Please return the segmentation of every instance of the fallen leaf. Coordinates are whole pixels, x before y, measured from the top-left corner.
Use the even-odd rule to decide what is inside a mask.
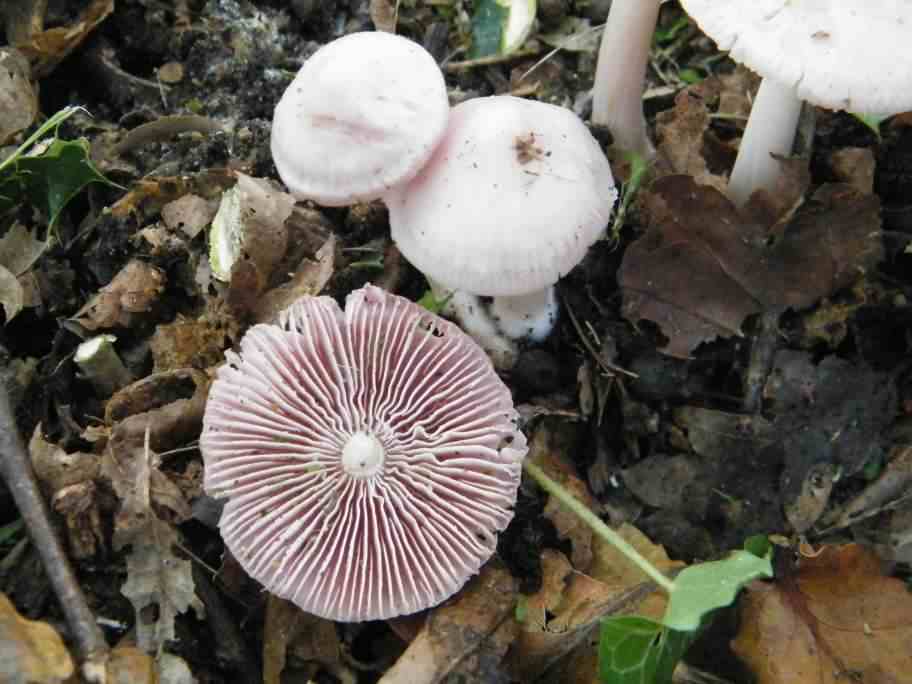
[[[2,306],[5,314],[5,320],[7,323],[15,317],[22,309],[24,305],[24,294],[23,289],[15,275],[10,272],[6,267],[0,265],[0,306]]]
[[[370,0],[369,7],[370,16],[376,30],[392,33],[396,33],[396,26],[398,18],[399,0]]]
[[[32,74],[34,78],[41,78],[51,73],[58,64],[77,47],[85,41],[91,33],[114,9],[114,0],[91,0],[72,24],[41,30],[43,26],[33,27],[39,29],[26,37],[22,36],[15,42],[15,46],[28,57],[32,64]],[[36,3],[40,7],[46,8],[46,4]]]
[[[0,265],[5,267],[16,276],[20,276],[33,266],[38,259],[48,248],[48,243],[37,238],[34,231],[29,230],[19,222],[15,222],[0,240]]]
[[[739,212],[719,190],[699,185],[690,176],[665,176],[654,182],[643,201],[650,225],[645,235],[628,247],[618,277],[623,293],[623,315],[633,323],[645,318],[657,322],[669,340],[665,353],[686,358],[701,342],[740,334],[744,318],[757,312],[804,308],[852,282],[882,259],[878,198],[862,195],[847,186],[825,185],[783,229],[750,220],[747,216],[768,216],[783,208],[756,193],[745,213]]]
[[[59,634],[47,623],[29,620],[20,616],[11,602],[4,594],[0,593],[0,680],[6,684],[57,684],[68,680],[74,673],[74,664]]]
[[[216,209],[213,202],[207,200],[195,194],[189,193],[163,206],[161,212],[162,219],[168,228],[181,231],[188,237],[192,239],[211,223]]]
[[[912,651],[908,648],[912,635],[912,597],[903,581],[882,575],[880,560],[871,552],[856,544],[825,548],[815,557],[801,557],[797,568],[773,583],[753,583],[742,597],[741,629],[731,647],[751,667],[759,684],[792,684],[798,682],[813,682],[817,684],[840,684],[849,681],[859,684],[896,684],[907,681],[912,667]]]
[[[142,261],[134,259],[127,263],[108,285],[101,288],[75,315],[72,319],[90,331],[120,327],[132,327],[135,322],[154,308],[164,290],[165,282],[165,274],[153,266]]]
[[[293,652],[297,659],[305,662],[314,661],[325,664],[339,663],[341,653],[341,646],[334,622],[304,612],[294,604],[270,594],[266,603],[266,613],[263,631],[263,684],[280,684],[285,666],[287,653]]]
[[[513,613],[516,602],[516,582],[505,569],[488,564],[450,601],[432,610],[422,629],[399,659],[380,680],[380,684],[427,684],[444,681],[448,676],[464,681],[486,682],[499,680],[502,676],[500,661],[514,637],[516,629]]]
[[[260,322],[270,322],[281,311],[285,309],[298,299],[305,296],[313,296],[320,293],[334,273],[336,237],[332,234],[315,254],[315,260],[305,259],[300,262],[290,281],[264,293],[255,307],[255,321]]]
[[[0,53],[0,145],[3,145],[18,132],[27,128],[33,123],[38,111],[37,95],[30,81],[30,66],[24,56],[13,48],[1,48]]]
[[[157,653],[166,642],[175,638],[174,621],[178,614],[183,613],[192,608],[200,620],[204,617],[204,606],[195,593],[191,562],[175,555],[173,547],[179,543],[179,535],[176,529],[156,517],[150,511],[146,526],[131,539],[131,550],[127,557],[127,580],[121,588],[121,592],[134,606],[137,646],[148,653]]]
[[[576,427],[564,421],[540,421],[530,441],[527,459],[542,468],[546,475],[557,482],[596,514],[600,512],[598,503],[591,494],[586,484],[576,473],[569,454]],[[592,561],[592,528],[553,497],[549,497],[542,514],[553,523],[559,538],[572,541],[571,559],[575,568],[582,572],[587,571]]]

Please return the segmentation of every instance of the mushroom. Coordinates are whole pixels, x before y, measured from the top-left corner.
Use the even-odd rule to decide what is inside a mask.
[[[352,33],[322,46],[304,64],[275,107],[271,137],[271,152],[279,174],[293,195],[332,207],[380,198],[388,189],[413,177],[430,156],[445,129],[450,110],[443,76],[433,57],[419,45],[401,36],[384,32]]]
[[[773,155],[790,155],[802,100],[830,109],[885,115],[912,109],[912,53],[907,45],[912,34],[912,3],[905,1],[842,2],[771,0],[680,0],[683,7],[722,50],[728,50],[732,58],[759,73],[763,79],[751,112],[728,185],[728,195],[738,205],[745,203],[756,189],[772,189],[781,172]]]
[[[467,100],[452,109],[448,129],[426,165],[411,182],[400,186],[383,197],[389,209],[392,237],[405,257],[423,273],[438,292],[455,292],[450,303],[460,321],[495,358],[495,363],[509,367],[518,338],[543,339],[551,331],[557,310],[553,285],[581,260],[592,243],[600,236],[610,216],[617,195],[609,163],[582,121],[568,110],[552,105],[506,95]],[[490,315],[486,316],[476,296],[494,297]]]
[[[280,314],[277,323],[254,325],[243,338],[238,353],[228,352],[209,393],[200,445],[205,464],[205,489],[212,495],[228,498],[219,524],[223,540],[247,572],[268,590],[319,616],[344,622],[382,619],[426,609],[454,594],[495,551],[497,535],[511,520],[526,446],[509,393],[482,350],[457,327],[405,299],[369,285],[348,295],[344,313],[331,297],[305,297]]]
[[[649,157],[653,157],[654,149],[647,134],[642,104],[645,73],[661,0],[614,0],[611,5],[601,40],[593,91],[591,120],[593,124],[606,127],[611,131],[616,146]]]

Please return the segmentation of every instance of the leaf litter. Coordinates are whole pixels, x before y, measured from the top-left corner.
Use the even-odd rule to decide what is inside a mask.
[[[811,353],[778,352],[760,415],[734,414],[723,396],[700,394],[717,373],[678,396],[645,396],[633,374],[619,387],[611,367],[590,365],[584,385],[600,389],[579,412],[572,382],[527,403],[540,463],[597,513],[628,521],[621,534],[672,574],[684,567],[632,525],[648,529],[664,514],[700,530],[715,528],[708,556],[739,544],[744,530],[788,530],[813,534],[824,524],[852,524],[896,510],[889,528],[897,540],[909,536],[899,512],[905,484],[902,455],[889,458],[883,434],[896,417],[897,395],[904,391],[891,370],[869,368],[852,355],[859,311],[891,301],[889,287],[840,308],[839,289],[872,292],[871,275],[883,259],[872,147],[839,145],[822,159],[830,184],[819,185],[820,161],[783,160],[788,186],[737,211],[721,195],[756,80],[739,70],[680,91],[671,104],[656,96],[648,106],[671,107],[657,115],[658,181],[637,191],[628,218],[646,231],[624,250],[620,276],[624,314],[635,326],[644,318],[657,323],[669,341],[663,351],[688,359],[705,354],[705,342],[751,334],[754,314],[834,311],[818,328],[841,324],[837,336],[795,334],[788,342]],[[276,210],[265,249],[249,247],[247,272],[222,284],[212,276],[205,241],[219,199],[244,177],[271,193],[264,181],[263,129],[246,110],[226,145],[222,126],[206,141],[192,133],[123,150],[123,159],[106,158],[101,139],[39,148],[55,154],[42,173],[62,165],[92,186],[89,214],[77,229],[47,196],[32,195],[41,215],[62,227],[67,243],[48,252],[39,220],[23,216],[0,236],[0,263],[7,273],[6,322],[54,315],[69,319],[51,351],[29,350],[39,383],[25,378],[26,410],[48,418],[33,438],[31,456],[52,507],[62,518],[71,557],[86,559],[83,570],[124,558],[141,649],[121,645],[112,652],[109,669],[124,681],[189,681],[188,665],[165,651],[183,653],[195,668],[216,670],[178,628],[203,619],[186,547],[219,564],[189,519],[201,501],[195,441],[208,375],[252,321],[266,321],[297,296],[324,292],[339,297],[370,276],[420,297],[422,283],[388,246],[382,214],[363,225],[355,218],[369,209],[325,211],[268,195],[265,203]],[[519,596],[516,578],[495,563],[448,604],[390,626],[344,627],[313,619],[273,598],[263,600],[227,558],[217,579],[237,621],[262,627],[263,662],[268,682],[295,676],[354,682],[367,670],[413,683],[460,676],[469,681],[528,680],[598,682],[598,629],[601,618],[635,612],[659,619],[665,599],[553,501],[527,493],[540,507],[517,514],[528,527],[528,553],[541,567],[542,587]],[[200,71],[192,56],[171,54],[166,62],[189,76],[149,87],[122,68],[106,72],[135,86],[134,130],[171,114],[158,108],[211,107],[212,121],[226,101],[217,88],[197,103]],[[88,391],[67,357],[79,336],[112,328],[119,336],[118,349],[139,381],[106,401]],[[643,359],[639,331],[614,319],[606,337],[600,316],[611,308],[602,258],[583,283],[570,274],[563,291],[584,290],[596,307],[579,306],[580,319],[596,340],[611,339],[611,364],[630,369]],[[78,45],[114,4],[96,1],[72,20],[73,36],[31,34],[7,17],[7,33],[32,43],[37,70],[51,69]],[[460,66],[460,84],[480,92],[522,86],[514,77],[533,64],[520,57],[514,65]],[[255,32],[235,16],[226,23],[231,51],[251,63],[288,71],[289,64],[266,60],[249,38],[274,31],[264,9]],[[578,69],[569,49],[544,59],[534,91],[540,97],[573,98],[556,83]],[[396,3],[402,32],[425,26],[427,41],[451,24],[444,10]],[[89,161],[130,188],[101,215]],[[885,465],[882,488],[845,500],[840,482],[857,494],[861,471],[880,459]],[[602,485],[595,496],[580,475],[590,466],[589,439],[599,443]],[[206,27],[207,12],[194,15],[180,2],[175,7],[174,34]],[[588,39],[594,19],[566,16],[547,23]],[[401,640],[371,663],[358,640],[377,633],[376,649],[395,632]],[[349,266],[343,254],[366,246],[383,257],[366,268]],[[75,280],[57,290],[42,282],[53,263],[67,267]],[[580,355],[560,334],[545,351],[576,362]],[[579,433],[575,439],[550,436],[539,426],[564,421]],[[620,635],[665,640],[650,621]],[[122,127],[84,120],[77,127],[115,137]],[[30,404],[37,383],[49,408],[42,415]],[[257,81],[257,102],[268,101],[270,84]],[[63,192],[64,199],[86,192],[86,183]],[[852,574],[848,561],[832,571],[834,577]],[[323,8],[315,10],[314,28],[325,19]],[[202,29],[193,40],[209,41]]]

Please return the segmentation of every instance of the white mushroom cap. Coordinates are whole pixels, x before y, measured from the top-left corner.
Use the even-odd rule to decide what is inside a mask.
[[[862,113],[890,114],[912,109],[912,4],[910,0],[698,0],[681,0],[682,6],[697,22],[705,33],[715,40],[721,50],[729,51],[732,58],[764,76],[794,87],[799,98],[827,108]]]
[[[449,128],[428,163],[413,180],[384,197],[389,209],[393,239],[410,262],[429,277],[449,288],[487,296],[514,296],[546,288],[570,271],[581,259],[606,226],[617,195],[609,163],[583,122],[568,109],[505,95],[469,100],[451,109]]]
[[[443,75],[432,56],[421,46],[405,38],[385,32],[354,33],[328,43],[307,60],[275,108],[271,140],[272,156],[282,179],[296,197],[334,206],[379,198],[392,187],[411,178],[424,165],[445,130],[450,111]]]
[[[428,608],[453,595],[495,551],[498,533],[511,521],[526,444],[510,394],[481,348],[456,326],[405,299],[369,285],[349,295],[344,313],[330,297],[303,297],[281,314],[278,324],[255,325],[243,338],[239,354],[229,352],[209,393],[200,444],[205,463],[205,488],[210,494],[229,498],[219,524],[224,541],[246,571],[272,592],[316,615],[342,621],[383,619]]]

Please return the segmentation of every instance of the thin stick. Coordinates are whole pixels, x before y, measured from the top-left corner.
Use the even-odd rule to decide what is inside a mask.
[[[19,435],[8,394],[4,385],[0,382],[0,475],[6,481],[62,609],[73,636],[78,656],[83,663],[83,674],[103,672],[108,653],[108,645],[101,630],[98,626],[52,525],[46,503],[40,491],[25,447]]]
[[[658,570],[655,566],[583,504],[571,495],[559,484],[547,476],[544,471],[527,459],[524,464],[524,468],[536,481],[541,487],[591,527],[593,531],[615,547],[651,579],[670,595],[675,587],[674,582]]]

